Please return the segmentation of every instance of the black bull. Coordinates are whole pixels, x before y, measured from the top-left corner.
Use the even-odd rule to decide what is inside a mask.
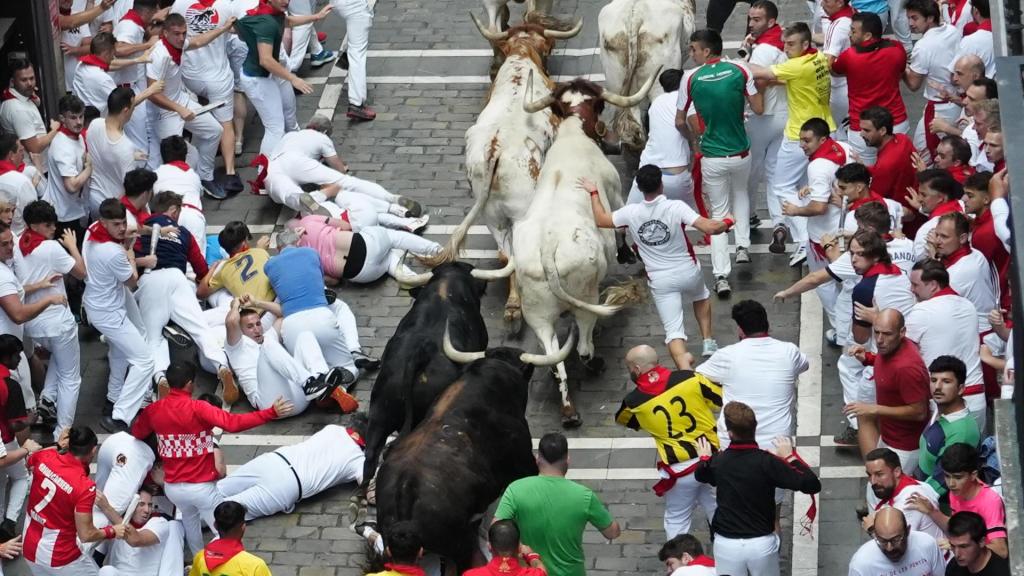
[[[454,561],[460,573],[471,567],[478,544],[477,533],[482,514],[512,481],[538,473],[532,453],[531,435],[525,416],[529,383],[534,367],[520,361],[521,350],[498,348],[487,351],[486,357],[467,365],[461,377],[438,398],[424,421],[393,444],[380,469],[377,480],[378,523],[387,542],[389,527],[396,521],[411,520],[416,523],[424,548]]]
[[[453,345],[462,350],[484,350],[488,342],[487,330],[480,312],[482,296],[486,288],[486,281],[471,276],[472,265],[454,261],[434,268],[432,277],[426,285],[410,291],[415,299],[413,306],[400,322],[393,337],[388,341],[382,359],[382,367],[372,388],[367,432],[364,471],[364,488],[373,477],[387,438],[392,433],[401,430],[407,432],[423,419],[432,403],[462,373],[462,367],[448,359],[441,350],[446,323],[449,327]]]

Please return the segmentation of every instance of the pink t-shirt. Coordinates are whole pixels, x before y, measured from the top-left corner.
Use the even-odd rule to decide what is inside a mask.
[[[988,530],[986,538],[986,543],[995,538],[1007,538],[1004,502],[1000,496],[988,486],[983,484],[976,496],[969,500],[962,500],[950,491],[949,496],[950,507],[953,512],[966,511],[974,512],[980,515],[984,520]]]
[[[319,215],[309,215],[298,220],[298,224],[291,227],[302,226],[306,232],[299,240],[297,245],[312,248],[318,253],[324,273],[333,277],[340,277],[341,271],[335,269],[335,246],[334,234],[338,229],[327,224],[324,217]]]

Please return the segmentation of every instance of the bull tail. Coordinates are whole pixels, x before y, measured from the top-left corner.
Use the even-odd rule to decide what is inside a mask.
[[[641,301],[645,290],[634,281],[629,281],[619,286],[609,288],[603,293],[606,299],[604,304],[595,304],[584,301],[568,293],[562,286],[560,280],[561,274],[557,265],[557,243],[549,253],[542,249],[542,265],[549,287],[557,298],[576,308],[588,311],[600,317],[610,317],[626,306]]]
[[[476,201],[457,228],[453,231],[448,241],[436,255],[417,258],[425,265],[432,268],[441,264],[453,262],[458,258],[459,251],[471,226],[488,201],[491,190],[494,185],[500,155],[499,151],[495,150],[486,174],[486,185],[478,191]]]

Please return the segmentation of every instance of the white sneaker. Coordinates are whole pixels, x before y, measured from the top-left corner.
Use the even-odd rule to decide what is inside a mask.
[[[236,157],[241,155],[243,151],[243,143],[241,140],[237,140],[234,144],[234,153]]]
[[[790,258],[789,263],[790,267],[796,267],[801,265],[807,260],[806,245],[800,245],[793,253]]]
[[[429,215],[425,215],[419,218],[414,218],[409,220],[405,227],[406,230],[411,233],[416,234],[420,232],[425,229],[429,220]]]
[[[388,213],[400,217],[406,217],[408,212],[406,208],[396,203],[393,203],[388,205]]]
[[[718,349],[718,344],[716,340],[712,338],[702,340],[703,344],[702,357],[709,357],[715,353]]]

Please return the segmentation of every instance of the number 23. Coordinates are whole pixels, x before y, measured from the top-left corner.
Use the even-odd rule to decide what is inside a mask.
[[[673,426],[673,417],[665,406],[657,406],[653,409],[653,413],[660,413],[665,417],[669,437],[676,439],[682,438],[686,434],[693,432],[697,426],[695,418],[687,412],[685,400],[679,396],[675,396],[669,402],[669,404],[678,406],[677,417],[688,419],[689,423],[683,431],[674,431]]]

